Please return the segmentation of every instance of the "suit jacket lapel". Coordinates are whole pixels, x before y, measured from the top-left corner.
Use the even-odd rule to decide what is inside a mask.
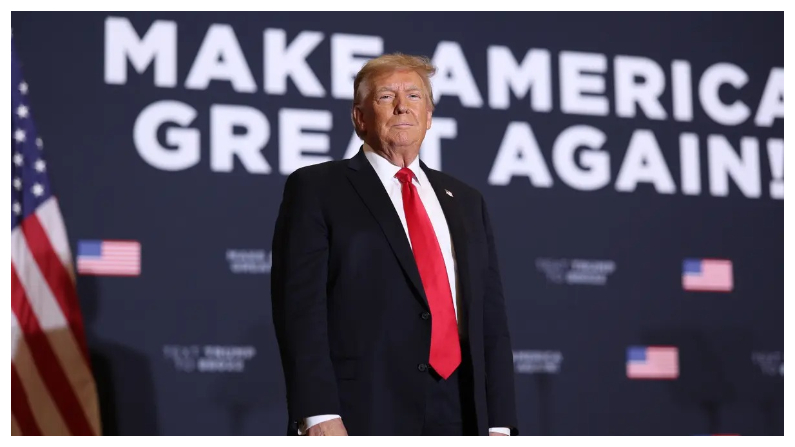
[[[441,176],[438,176],[436,171],[430,170],[425,164],[421,162],[421,166],[428,178],[434,190],[443,210],[447,222],[451,237],[457,270],[458,285],[464,307],[468,310],[471,294],[471,289],[468,280],[470,278],[469,271],[469,265],[467,237],[467,231],[459,203],[455,197],[447,194],[448,190],[454,195],[454,191],[447,189]]]
[[[409,278],[421,302],[429,309],[427,300],[416,263],[405,230],[395,209],[378,176],[360,148],[359,153],[350,159],[347,175],[357,192],[379,224],[405,273]]]

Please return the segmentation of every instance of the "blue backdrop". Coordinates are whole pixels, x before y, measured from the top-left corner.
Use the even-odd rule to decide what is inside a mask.
[[[440,69],[434,80],[437,108],[421,157],[428,163],[478,188],[487,199],[494,223],[515,354],[517,397],[521,433],[531,435],[598,435],[783,434],[783,13],[502,13],[12,13],[13,36],[28,84],[33,116],[42,135],[53,189],[59,198],[73,252],[79,258],[79,240],[127,240],[141,243],[140,276],[78,274],[78,286],[106,434],[284,434],[286,421],[285,393],[269,303],[270,241],[286,175],[301,165],[348,157],[359,147],[349,117],[353,76],[366,58],[392,51],[429,55]],[[658,380],[637,379],[627,361],[646,354],[645,366]],[[674,357],[655,363],[656,346],[673,346]]]

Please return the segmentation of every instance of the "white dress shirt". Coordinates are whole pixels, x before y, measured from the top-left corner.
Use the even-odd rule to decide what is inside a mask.
[[[458,319],[458,300],[456,276],[457,271],[449,228],[443,211],[434,190],[420,164],[420,158],[418,157],[407,167],[416,175],[412,181],[425,208],[433,227],[442,252],[452,296],[457,321]],[[376,172],[391,200],[398,214],[406,234],[407,240],[411,244],[403,206],[402,187],[400,182],[395,176],[401,167],[393,164],[388,160],[374,151],[370,146],[364,143],[364,154]],[[339,415],[321,415],[306,418],[306,429],[316,424],[339,417]],[[489,428],[489,432],[497,432],[510,435],[510,428]]]

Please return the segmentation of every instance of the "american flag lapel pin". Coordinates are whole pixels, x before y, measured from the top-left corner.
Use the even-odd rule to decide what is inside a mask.
[[[449,190],[445,189],[445,192],[448,196],[453,197],[453,195]]]

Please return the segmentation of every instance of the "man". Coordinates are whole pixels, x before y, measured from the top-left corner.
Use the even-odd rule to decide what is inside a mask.
[[[427,58],[392,53],[368,61],[355,78],[352,118],[357,134],[365,141],[358,154],[348,160],[327,162],[298,169],[288,177],[273,237],[272,292],[273,317],[286,381],[289,419],[294,432],[311,435],[503,435],[516,429],[512,352],[492,228],[483,198],[478,191],[445,174],[428,168],[417,156],[426,132],[431,126],[433,97],[429,78],[436,72]]]

